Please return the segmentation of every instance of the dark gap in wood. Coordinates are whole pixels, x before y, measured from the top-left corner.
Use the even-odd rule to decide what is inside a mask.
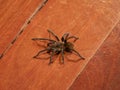
[[[41,6],[38,10],[39,12],[43,7],[45,5]]]
[[[2,58],[12,46],[23,32],[24,32],[25,28],[29,25],[34,16],[44,7],[48,0],[43,0],[42,4],[41,2],[40,4],[32,14],[31,16],[30,14],[30,16],[23,25],[20,30],[16,35],[14,38],[6,48],[0,55],[0,59],[2,59]]]
[[[31,22],[30,19],[27,23],[28,24],[32,23]]]
[[[10,43],[13,44],[14,44],[17,38],[16,38]]]
[[[47,2],[49,0],[45,0],[43,4],[38,10],[39,11],[42,9]]]
[[[3,54],[0,54],[0,60],[3,56]]]
[[[45,0],[44,3],[45,4],[49,1],[47,0]]]
[[[20,36],[23,32],[23,31],[22,29],[19,33]]]

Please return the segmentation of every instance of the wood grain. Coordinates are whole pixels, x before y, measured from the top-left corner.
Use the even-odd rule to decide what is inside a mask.
[[[95,55],[91,60],[83,71],[79,76],[74,82],[72,86],[71,86],[69,90],[120,90],[120,22],[119,22],[107,39],[102,45]]]
[[[15,37],[17,37],[16,34],[17,36],[19,32],[20,34],[21,28],[28,19],[39,5],[41,4],[43,0],[17,0],[19,1],[11,0],[0,0],[0,54],[1,54],[8,48],[10,44],[14,42]]]
[[[107,1],[95,0],[90,0],[70,0],[69,2],[65,0],[51,0],[49,1],[48,1],[45,7],[37,14],[36,15],[26,29],[20,36],[13,46],[6,55],[2,59],[0,63],[0,88],[6,90],[10,89],[13,90],[15,89],[22,90],[65,90],[69,88],[74,80],[79,75],[96,51],[100,46],[112,30],[112,29],[118,22],[120,18],[120,1],[111,0]],[[47,29],[53,29],[53,30],[58,36],[62,36],[65,32],[69,32],[73,35],[79,36],[80,40],[75,43],[75,46],[76,50],[80,52],[82,56],[83,56],[87,59],[86,60],[77,62],[71,62],[66,59],[68,58],[65,58],[65,64],[60,66],[59,61],[59,57],[55,59],[55,61],[52,65],[48,65],[49,60],[38,60],[31,58],[40,50],[44,48],[37,46],[36,43],[31,40],[31,38],[36,37],[48,37]],[[76,57],[71,57],[74,58]],[[78,58],[74,59],[75,60]]]

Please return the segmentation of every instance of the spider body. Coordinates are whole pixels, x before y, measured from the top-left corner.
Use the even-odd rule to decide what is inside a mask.
[[[48,45],[48,49],[47,53],[55,52],[53,53],[58,54],[61,52],[62,48],[64,48],[64,44],[61,42],[55,42],[51,43],[48,43],[47,47]]]
[[[66,43],[62,42],[57,41],[59,42],[48,43],[47,46],[47,53],[55,52],[55,54],[58,54],[62,52],[62,49],[65,53],[65,51],[68,52],[73,52],[71,51],[73,48],[73,44],[69,42],[64,42]]]
[[[72,52],[70,53],[74,52],[81,58],[79,59],[84,59],[75,49],[74,51],[74,46],[72,42],[71,42],[67,41],[70,39],[74,39],[73,43],[74,41],[75,42],[77,39],[78,41],[78,38],[74,36],[69,36],[69,33],[65,33],[62,37],[61,40],[59,39],[57,35],[55,35],[52,31],[48,30],[49,34],[53,35],[54,36],[56,40],[49,39],[45,38],[34,38],[31,40],[45,40],[49,41],[46,48],[45,49],[38,52],[37,55],[34,56],[34,58],[38,58],[36,57],[40,55],[39,54],[46,51],[46,52],[50,54],[50,60],[49,64],[50,64],[54,61],[52,59],[53,55],[60,54],[61,52],[62,58],[61,62],[64,63],[64,53],[67,52]]]

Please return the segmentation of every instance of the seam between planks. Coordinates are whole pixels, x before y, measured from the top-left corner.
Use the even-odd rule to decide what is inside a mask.
[[[82,67],[81,71],[77,74],[75,78],[67,88],[67,90],[69,90],[77,78],[81,73],[87,65],[92,58],[96,53],[100,47],[101,47],[104,42],[108,37],[110,34],[120,21],[120,16],[118,20],[116,23],[115,23],[111,29],[103,40],[99,45],[92,56],[89,58],[87,63]]]
[[[43,0],[42,3],[40,3],[33,13],[32,13],[28,19],[26,19],[25,23],[23,25],[13,39],[2,53],[1,55],[0,53],[0,59],[2,59],[2,58],[8,51],[13,45],[19,37],[24,31],[25,29],[31,21],[36,14],[44,7],[48,0]]]

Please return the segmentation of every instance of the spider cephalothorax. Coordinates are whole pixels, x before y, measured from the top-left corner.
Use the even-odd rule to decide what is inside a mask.
[[[61,53],[62,58],[61,62],[64,63],[64,53],[67,52],[75,52],[80,58],[81,59],[85,60],[84,59],[75,49],[74,51],[74,46],[72,42],[69,42],[69,39],[74,39],[73,43],[74,42],[77,40],[78,40],[78,38],[74,36],[69,36],[69,33],[65,33],[62,37],[61,40],[59,39],[57,35],[55,35],[52,31],[48,30],[49,34],[50,34],[55,37],[56,40],[53,40],[49,38],[50,39],[46,38],[34,38],[31,40],[47,40],[48,41],[47,46],[45,49],[38,52],[37,55],[36,55],[32,58],[37,58],[38,57],[40,53],[45,52],[45,51],[50,54],[50,60],[49,64],[53,63],[52,57],[54,56],[52,55],[60,54]]]

